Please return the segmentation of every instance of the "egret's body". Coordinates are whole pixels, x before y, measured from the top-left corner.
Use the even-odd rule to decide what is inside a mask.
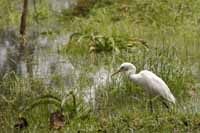
[[[126,74],[132,81],[140,86],[146,90],[150,95],[159,96],[160,96],[169,101],[175,104],[175,98],[166,84],[162,79],[150,71],[146,70],[143,70],[137,74],[136,73],[136,68],[133,64],[129,63],[122,63],[118,71],[113,74],[113,75],[118,73],[121,72],[125,72]]]

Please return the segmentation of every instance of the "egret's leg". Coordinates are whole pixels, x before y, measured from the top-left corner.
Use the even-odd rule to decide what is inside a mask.
[[[154,101],[158,98],[160,97],[158,96],[154,96],[150,94],[149,93],[149,97],[150,101],[149,99],[150,110],[152,113],[156,110],[154,110],[153,101]]]
[[[153,113],[154,112],[152,100],[150,98],[149,104],[150,102],[150,111]]]
[[[158,97],[153,97],[153,95],[151,94],[149,94],[149,99],[150,99],[149,103],[150,107],[150,111],[153,113],[154,112],[153,101]]]
[[[169,105],[164,101],[162,101],[162,103],[169,111]]]

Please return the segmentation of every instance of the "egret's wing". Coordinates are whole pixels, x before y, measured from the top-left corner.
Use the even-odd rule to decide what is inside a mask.
[[[175,99],[170,90],[164,81],[159,77],[153,73],[149,71],[145,70],[141,72],[141,76],[142,76],[144,80],[144,84],[145,84],[147,88],[145,89],[151,89],[148,91],[150,91],[159,95],[160,95],[166,99],[174,103],[175,103]]]

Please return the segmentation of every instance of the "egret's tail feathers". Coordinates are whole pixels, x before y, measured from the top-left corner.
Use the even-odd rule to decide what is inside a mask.
[[[174,96],[172,95],[174,94],[170,94],[168,97],[168,100],[174,104],[176,103],[176,100]]]

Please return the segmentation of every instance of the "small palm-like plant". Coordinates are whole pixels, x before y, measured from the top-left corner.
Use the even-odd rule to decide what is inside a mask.
[[[102,35],[95,33],[85,33],[87,34],[81,33],[73,33],[70,38],[70,42],[74,42],[74,41],[79,44],[83,44],[87,43],[88,45],[89,52],[93,52],[97,53],[102,52],[109,52],[113,51],[118,52],[121,50],[125,49],[129,49],[132,47],[136,47],[141,45],[146,48],[148,48],[147,42],[142,39],[130,37],[116,36],[110,36],[112,37]]]

